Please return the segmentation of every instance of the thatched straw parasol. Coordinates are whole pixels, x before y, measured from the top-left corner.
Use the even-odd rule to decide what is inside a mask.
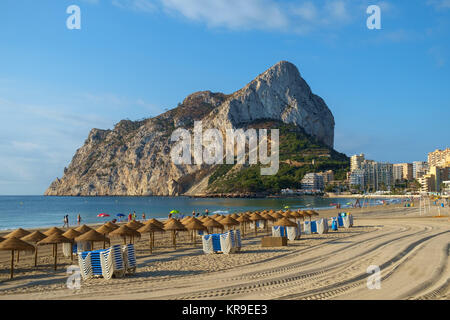
[[[68,230],[62,234],[65,237],[71,240],[72,240],[71,245],[71,259],[73,262],[73,242],[75,238],[81,235],[81,233],[72,229],[70,229]]]
[[[160,227],[162,228],[164,227],[164,223],[154,218],[147,220],[145,224],[155,224]]]
[[[314,214],[315,215],[313,210],[307,210],[303,212],[309,217],[309,218],[311,222],[311,218]]]
[[[114,230],[120,227],[116,224],[110,221],[107,222],[103,225],[105,225],[111,229]]]
[[[280,219],[284,217],[283,215],[277,212],[271,212],[273,213],[269,213],[272,217],[276,219]]]
[[[136,237],[140,238],[140,233],[137,231],[130,228],[125,225],[122,225],[117,229],[109,233],[109,236],[112,237],[122,237],[124,240],[124,244],[126,244],[126,238],[127,236],[130,237],[130,241],[131,241],[131,237]]]
[[[19,228],[14,231],[10,233],[5,236],[6,239],[13,237],[20,239],[21,238],[25,236],[30,234],[30,232],[21,228]],[[17,255],[17,264],[19,261],[20,253],[18,250]]]
[[[136,231],[140,232],[138,233],[149,233],[150,237],[150,243],[149,241],[150,247],[150,253],[152,253],[152,250],[154,246],[154,232],[160,231],[164,232],[165,231],[162,227],[155,223],[147,223]]]
[[[34,246],[31,245],[26,242],[19,239],[15,237],[10,237],[0,243],[0,250],[11,250],[11,262],[10,275],[10,279],[14,278],[13,277],[14,271],[14,251],[33,251],[35,250]]]
[[[79,242],[80,241],[90,241],[91,243],[91,250],[93,250],[94,246],[94,242],[99,242],[101,241],[105,243],[107,240],[109,241],[105,234],[100,233],[95,230],[91,230],[75,238],[75,241]]]
[[[232,218],[236,220],[238,217],[239,219],[239,215],[236,213],[234,213],[230,215]]]
[[[208,217],[206,217],[202,222],[205,227],[207,227],[209,233],[210,228],[211,229],[217,228],[223,230],[224,228],[224,226],[216,220],[212,218]]]
[[[106,247],[106,235],[116,229],[114,227],[114,229],[105,224],[94,230],[97,231],[99,233],[104,235],[105,237],[103,244],[103,249],[107,248]]]
[[[195,218],[191,218],[189,224],[185,225],[186,229],[192,232],[192,236],[191,237],[195,247],[196,243],[196,238],[195,231],[202,230],[207,230],[207,227],[204,226],[202,222]]]
[[[247,215],[244,214],[237,218],[236,221],[237,221],[241,224],[242,236],[245,237],[245,234],[246,224],[252,221],[250,219]]]
[[[56,271],[57,267],[57,244],[60,243],[70,243],[74,240],[69,239],[65,237],[61,234],[59,234],[56,232],[40,241],[36,244],[41,245],[53,244],[54,250],[54,259],[55,257],[54,264],[54,268]]]
[[[220,215],[214,219],[219,222],[225,218],[227,218],[223,215]]]
[[[82,226],[75,228],[75,231],[80,232],[78,233],[83,234],[91,230],[93,230],[93,229],[84,224]]]
[[[35,268],[37,265],[37,252],[38,254],[37,246],[37,242],[47,237],[44,234],[39,231],[34,231],[34,232],[27,235],[21,238],[22,241],[25,241],[34,243],[35,247]]]
[[[277,220],[277,219],[267,213],[262,213],[261,215],[265,220],[265,228],[267,232],[268,230],[268,222],[270,221],[272,222]]]
[[[292,222],[292,221],[285,217],[282,218],[278,220],[274,223],[274,226],[278,226],[293,227],[298,227],[296,223]]]
[[[186,227],[179,221],[173,218],[170,218],[166,223],[164,227],[164,230],[169,231],[169,230],[172,231],[172,239],[174,248],[176,251],[176,231],[185,231],[186,229]]]
[[[264,221],[265,219],[257,213],[256,212],[252,214],[249,218],[250,220],[254,222],[255,237],[256,235],[257,237],[257,221]]]
[[[215,219],[221,216],[221,215],[217,213],[213,215],[212,214],[211,218]]]
[[[134,230],[136,230],[142,227],[144,224],[141,223],[137,221],[133,220],[129,222],[125,225],[128,227]]]
[[[231,226],[235,227],[233,226],[239,225],[239,221],[238,221],[234,219],[230,216],[226,216],[226,217],[220,220],[220,223],[225,226],[228,226],[230,228]]]
[[[19,228],[14,231],[6,235],[5,238],[6,239],[13,237],[20,239],[21,238],[30,234],[30,232],[21,228]]]
[[[56,233],[61,235],[62,233],[63,235],[64,231],[56,227],[53,227],[47,230],[48,231],[43,232],[44,235],[48,236],[52,235]]]

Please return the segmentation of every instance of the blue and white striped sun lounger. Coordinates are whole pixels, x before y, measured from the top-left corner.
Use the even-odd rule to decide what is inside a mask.
[[[332,217],[331,229],[334,231],[337,231],[338,229],[338,218],[336,217]]]
[[[125,274],[125,265],[122,254],[120,245],[115,245],[111,247],[100,253],[100,258],[102,269],[102,274],[105,279],[111,279],[113,276],[118,277],[123,277]]]
[[[123,259],[125,263],[125,268],[127,272],[132,274],[135,273],[136,269],[136,264],[137,266],[136,259],[134,245],[135,244],[127,244],[122,247],[123,257]]]
[[[78,256],[79,264],[81,275],[84,281],[85,280],[93,277],[93,274],[91,262],[91,256],[90,252],[88,252],[84,255],[80,254]]]
[[[102,252],[106,250],[107,249],[99,249],[101,250],[87,251],[81,253],[81,256],[84,260],[89,254],[90,256],[90,266],[92,270],[92,275],[95,276],[102,276],[102,269],[100,259],[100,252]]]
[[[311,233],[317,233],[317,226],[316,221],[311,221]]]
[[[303,226],[304,224],[304,233],[309,235],[309,234],[313,233],[311,231],[311,223],[308,221],[304,221]]]
[[[242,247],[241,234],[240,230],[238,228],[235,232],[236,246],[237,251],[240,251],[241,247]]]

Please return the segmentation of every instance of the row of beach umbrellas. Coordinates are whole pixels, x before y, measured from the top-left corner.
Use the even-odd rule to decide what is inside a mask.
[[[172,244],[176,250],[176,235],[178,231],[191,231],[191,239],[195,245],[197,231],[205,231],[210,232],[218,229],[223,231],[226,226],[230,229],[240,225],[244,237],[247,223],[254,223],[254,231],[257,236],[257,222],[263,222],[267,231],[269,221],[276,226],[298,226],[293,220],[310,218],[318,213],[312,210],[300,211],[287,210],[270,210],[236,213],[226,216],[218,214],[199,217],[188,216],[181,219],[171,218],[163,222],[153,218],[143,223],[133,220],[124,225],[119,226],[111,222],[106,223],[96,229],[84,225],[64,231],[55,226],[44,232],[37,231],[31,232],[20,228],[0,239],[0,250],[11,250],[11,263],[10,278],[13,278],[15,253],[16,251],[18,263],[20,251],[34,251],[34,263],[37,267],[38,255],[38,245],[53,245],[54,269],[57,270],[57,256],[58,244],[69,243],[73,246],[74,242],[86,241],[91,242],[93,248],[94,242],[102,242],[104,249],[110,241],[109,237],[122,237],[125,245],[128,237],[131,243],[136,238],[140,238],[142,233],[149,233],[149,247],[152,254],[155,240],[154,236],[155,232],[171,231],[172,235]],[[73,253],[70,257],[73,261]]]

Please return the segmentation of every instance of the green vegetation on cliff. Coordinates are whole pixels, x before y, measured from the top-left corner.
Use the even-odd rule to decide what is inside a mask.
[[[251,124],[246,128],[278,128],[280,131],[280,138],[279,142],[280,146],[280,165],[277,175],[265,176],[260,174],[261,165],[247,165],[239,170],[232,170],[234,165],[219,165],[213,174],[209,177],[209,193],[230,193],[263,192],[276,193],[285,188],[301,188],[301,180],[306,173],[333,170],[335,176],[335,180],[344,180],[350,164],[349,159],[346,155],[338,152],[326,146],[304,132],[304,130],[294,125],[271,121],[263,121]]]

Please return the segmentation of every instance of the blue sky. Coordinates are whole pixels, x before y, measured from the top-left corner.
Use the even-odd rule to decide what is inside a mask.
[[[393,162],[409,162],[426,159],[427,152],[450,146],[450,0],[373,1],[365,0],[321,0],[317,1],[237,0],[42,0],[38,1],[4,0],[0,2],[0,165],[0,194],[42,194],[55,177],[61,177],[77,148],[81,147],[91,128],[109,128],[122,119],[136,120],[157,115],[167,108],[172,108],[192,91],[207,90],[230,93],[242,87],[256,76],[280,60],[287,60],[295,64],[314,92],[324,99],[335,116],[335,149],[350,155],[363,152],[370,159]],[[382,30],[369,30],[366,26],[366,7],[371,4],[380,5]],[[66,29],[66,8],[74,3],[81,8],[81,30]]]

